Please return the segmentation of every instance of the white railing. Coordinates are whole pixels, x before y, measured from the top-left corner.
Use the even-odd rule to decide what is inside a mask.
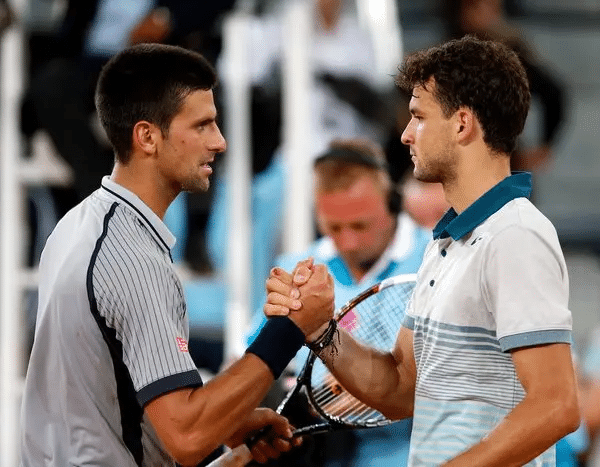
[[[313,75],[310,57],[311,53],[311,33],[314,21],[311,2],[297,1],[291,3],[284,15],[284,30],[286,35],[284,40],[282,70],[283,114],[283,139],[284,159],[286,163],[286,188],[283,199],[284,203],[283,251],[303,251],[314,238],[311,203],[312,179],[310,175],[312,160],[309,156],[312,144],[310,130],[311,126],[311,90]]]

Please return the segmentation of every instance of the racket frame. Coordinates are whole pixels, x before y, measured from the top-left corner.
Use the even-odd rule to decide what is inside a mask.
[[[359,424],[355,424],[341,419],[324,411],[315,399],[310,381],[313,368],[318,355],[314,352],[310,350],[310,354],[297,378],[295,385],[286,395],[277,408],[277,412],[281,413],[290,399],[300,392],[303,386],[306,388],[306,392],[310,403],[312,407],[326,422],[314,424],[299,428],[294,431],[294,436],[310,434],[318,434],[348,429],[358,429],[385,426],[396,421],[389,419],[380,420],[376,422],[366,422]],[[378,283],[370,287],[344,304],[335,314],[334,319],[339,322],[347,313],[367,298],[391,286],[401,283],[416,281],[416,274],[401,274],[385,279]]]

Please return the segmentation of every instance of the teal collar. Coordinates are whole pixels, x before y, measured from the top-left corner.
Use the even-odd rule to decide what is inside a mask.
[[[527,172],[515,172],[500,182],[479,198],[464,211],[459,216],[454,209],[450,208],[440,220],[433,230],[433,238],[437,239],[451,237],[456,241],[473,230],[510,201],[516,198],[525,197],[529,198],[531,191],[531,174]]]

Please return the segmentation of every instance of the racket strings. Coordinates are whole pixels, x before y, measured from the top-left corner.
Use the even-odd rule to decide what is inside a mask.
[[[414,281],[398,283],[381,289],[363,297],[360,301],[354,302],[350,308],[342,310],[343,315],[339,320],[339,326],[343,328],[358,341],[365,345],[384,351],[389,351],[394,345],[397,333],[404,317],[404,312],[413,290]],[[378,411],[368,406],[347,392],[320,360],[316,360],[311,373],[311,400],[315,407],[330,418],[350,425],[363,426],[378,426],[392,422]]]
[[[334,377],[329,374],[328,381],[318,389],[313,392],[313,396],[317,404],[328,414],[345,423],[356,424],[375,423],[387,419],[377,411],[357,399],[345,390],[337,381]]]

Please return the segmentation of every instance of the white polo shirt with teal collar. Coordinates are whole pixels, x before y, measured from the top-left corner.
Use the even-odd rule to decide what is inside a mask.
[[[474,445],[495,428],[524,397],[524,390],[516,374],[510,351],[522,347],[571,342],[572,317],[568,307],[568,274],[556,231],[552,224],[528,199],[531,189],[531,174],[517,173],[506,178],[486,193],[459,215],[451,208],[436,226],[418,274],[417,286],[403,326],[413,330],[417,380],[409,465],[423,467],[438,466]],[[527,466],[555,467],[555,451],[553,446]]]

